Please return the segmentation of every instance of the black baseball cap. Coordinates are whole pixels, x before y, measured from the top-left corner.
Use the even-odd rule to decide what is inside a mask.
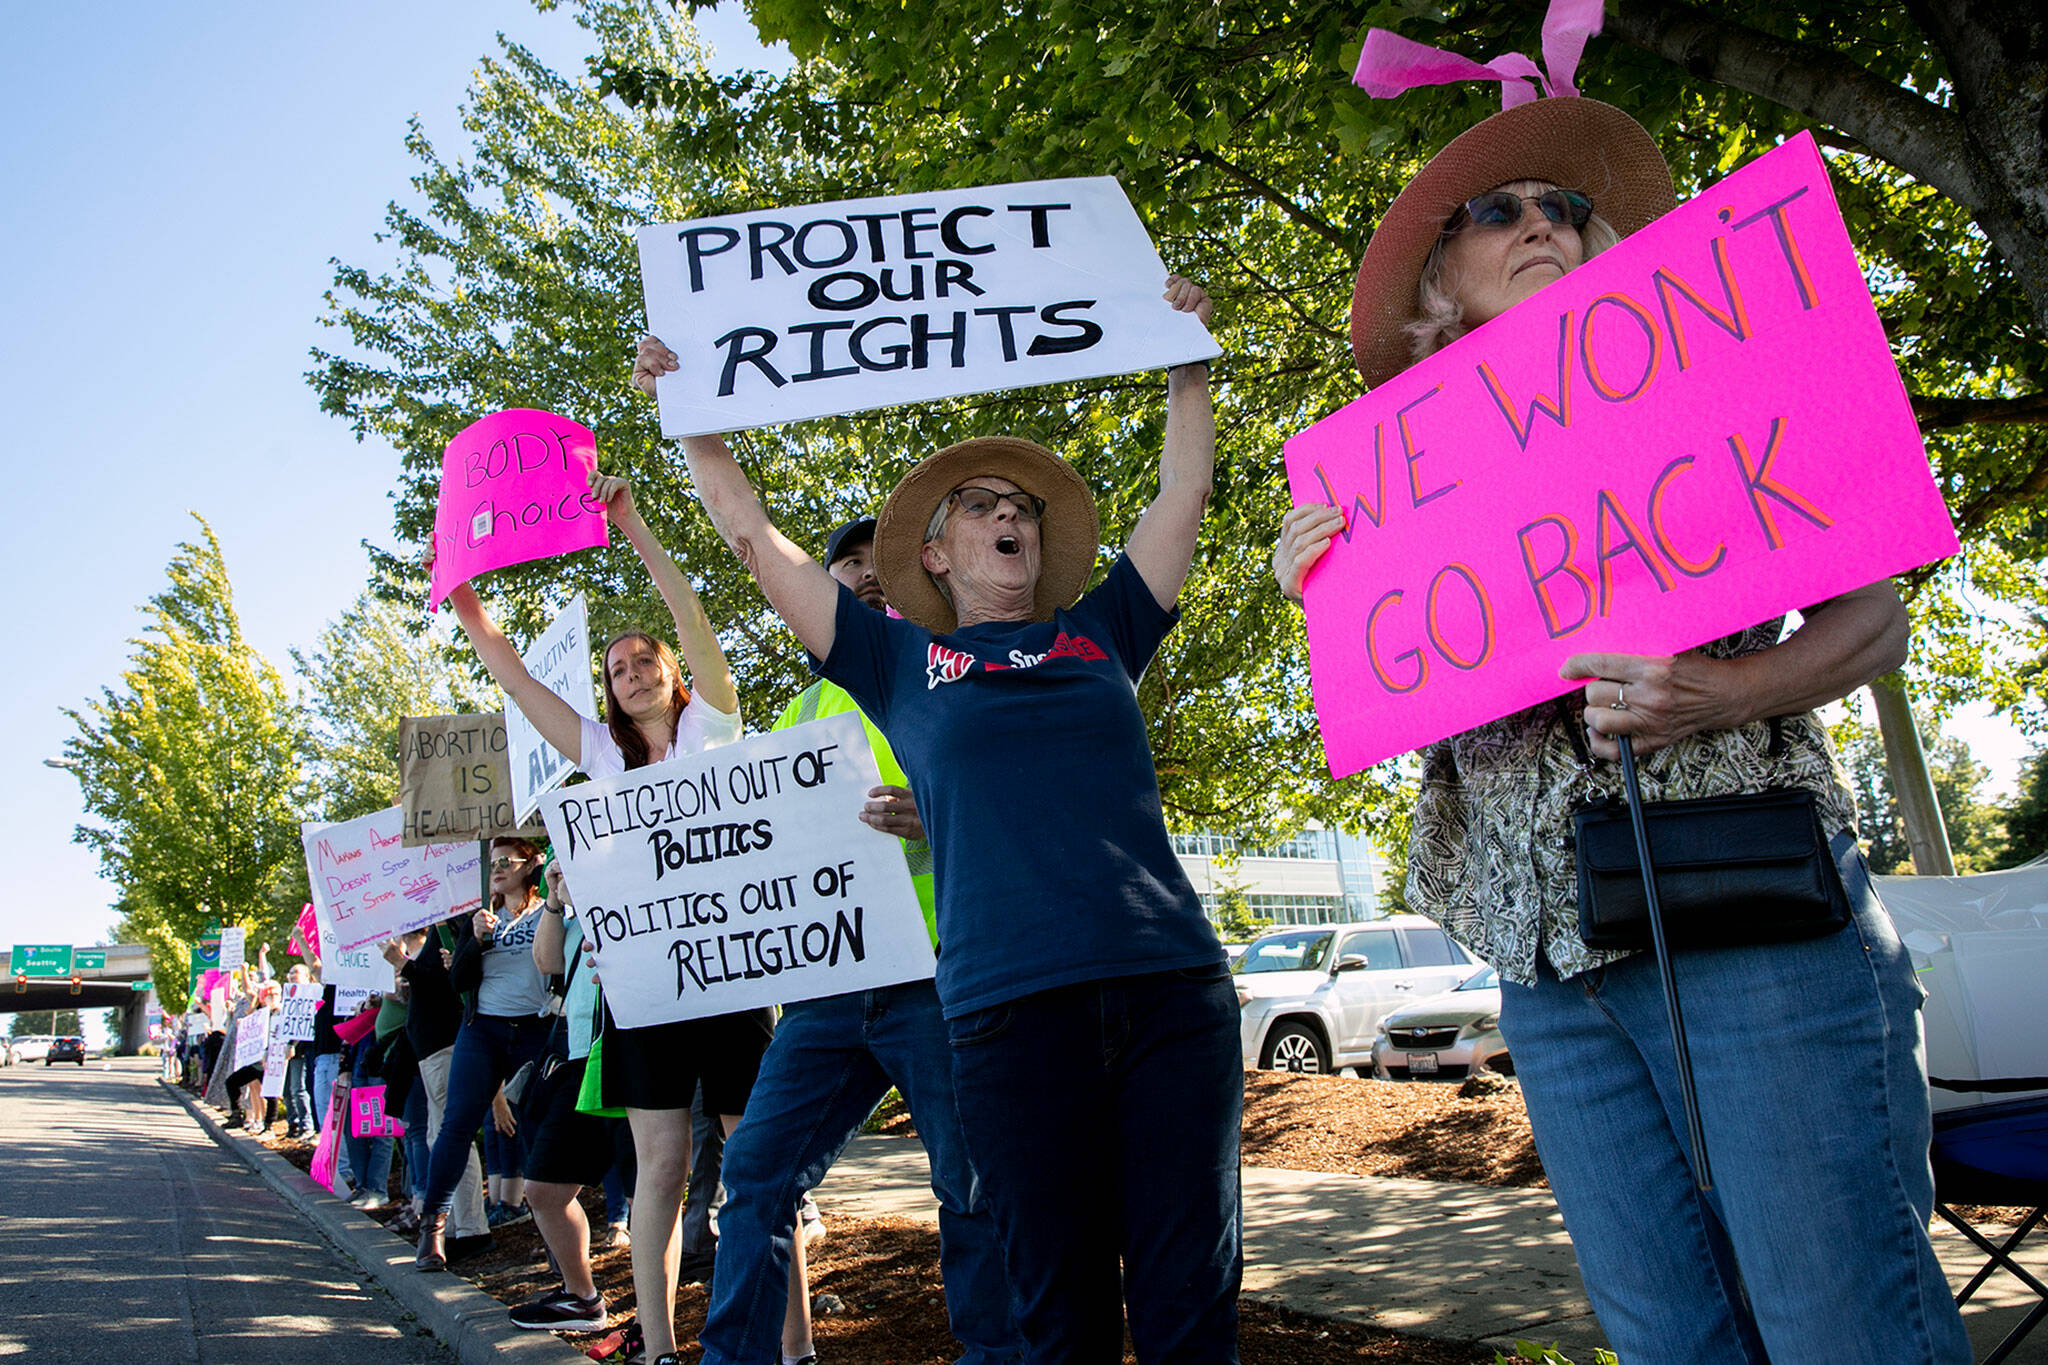
[[[857,547],[861,543],[872,542],[877,522],[873,517],[861,517],[843,524],[833,531],[828,538],[822,563],[828,568],[845,552]]]

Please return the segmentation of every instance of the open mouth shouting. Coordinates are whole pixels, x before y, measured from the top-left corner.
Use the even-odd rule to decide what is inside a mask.
[[[998,553],[1007,556],[1015,556],[1021,553],[1021,546],[1017,538],[1013,535],[1005,535],[998,538],[995,542],[995,548]]]

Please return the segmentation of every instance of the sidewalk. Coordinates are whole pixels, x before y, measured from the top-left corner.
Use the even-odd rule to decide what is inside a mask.
[[[1581,1365],[1590,1365],[1594,1348],[1606,1344],[1584,1294],[1568,1239],[1548,1191],[1246,1167],[1244,1174],[1246,1294],[1303,1312],[1433,1337],[1481,1341],[1508,1350],[1517,1336],[1556,1344]],[[916,1139],[867,1135],[857,1138],[817,1192],[826,1217],[889,1215],[937,1221],[924,1154]],[[1965,1307],[1965,1321],[1980,1359],[2039,1300],[2001,1271]],[[1959,1234],[1937,1222],[1933,1241],[1955,1289],[1965,1284],[1984,1258]],[[2048,1365],[2048,1323],[2007,1358],[2014,1365]],[[2019,1259],[2039,1278],[2048,1278],[2048,1239],[2035,1237]]]

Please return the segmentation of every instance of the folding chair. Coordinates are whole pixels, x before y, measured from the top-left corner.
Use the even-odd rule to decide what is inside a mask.
[[[2042,1299],[1984,1359],[1981,1365],[1998,1365],[2048,1314],[2048,1287],[2016,1261],[2015,1252],[2048,1214],[2048,1094],[1939,1112],[1934,1117],[1933,1159],[1937,1213],[1988,1256],[1987,1262],[1955,1297],[1961,1306],[1999,1269],[2007,1271]],[[1954,1204],[2028,1207],[2031,1211],[2001,1244],[1995,1244],[1954,1211]],[[1997,1081],[1931,1081],[1938,1088],[1967,1092],[2008,1092],[2048,1088],[2048,1077]]]

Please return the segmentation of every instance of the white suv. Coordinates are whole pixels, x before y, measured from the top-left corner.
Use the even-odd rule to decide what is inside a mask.
[[[1433,922],[1419,915],[1400,915],[1374,921],[1280,929],[1256,939],[1232,965],[1241,1012],[1241,1042],[1245,1067],[1332,1074],[1346,1067],[1369,1068],[1377,1027],[1384,1016],[1401,1006],[1450,989],[1471,974],[1474,961]]]

